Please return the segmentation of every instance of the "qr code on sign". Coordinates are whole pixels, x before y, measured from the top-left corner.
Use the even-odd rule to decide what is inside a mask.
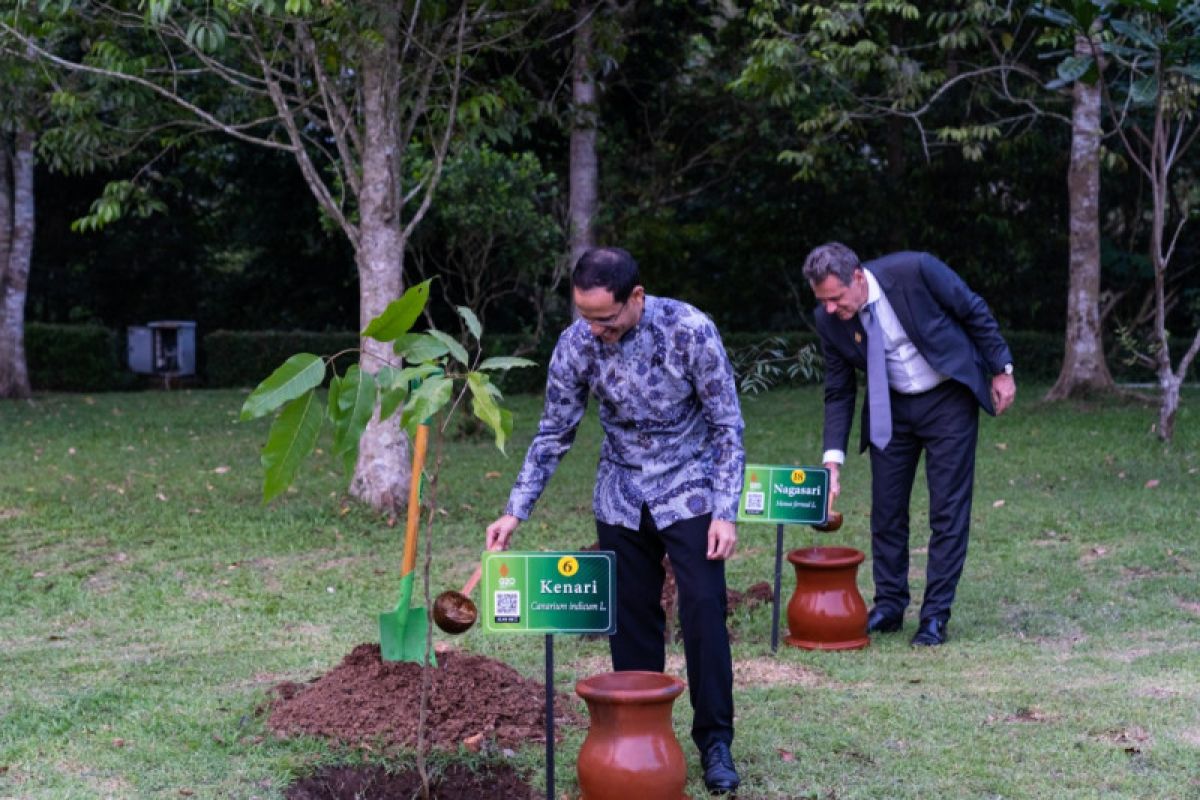
[[[764,512],[765,496],[764,492],[749,492],[746,494],[745,507],[746,514],[761,514]]]
[[[494,617],[496,623],[515,623],[520,621],[520,591],[495,591],[494,596],[495,613]]]

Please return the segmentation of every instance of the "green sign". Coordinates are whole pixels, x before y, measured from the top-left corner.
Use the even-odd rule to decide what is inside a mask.
[[[829,473],[826,468],[748,464],[745,468],[743,490],[739,505],[738,521],[745,522],[800,524],[817,524],[825,522],[827,517]]]
[[[484,552],[482,581],[483,629],[488,633],[591,633],[612,634],[616,632],[615,602],[615,555],[611,552]]]

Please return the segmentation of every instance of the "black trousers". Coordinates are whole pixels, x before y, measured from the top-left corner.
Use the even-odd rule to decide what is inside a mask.
[[[948,380],[929,391],[915,396],[891,392],[893,435],[884,451],[871,446],[872,491],[871,532],[876,607],[902,614],[909,603],[909,512],[912,489],[920,456],[924,451],[927,483],[930,501],[929,515],[930,531],[926,585],[920,618],[948,620],[967,554],[979,412],[978,402],[970,390],[956,381]]]
[[[693,711],[692,739],[702,752],[715,741],[733,742],[732,662],[726,619],[727,600],[724,561],[707,559],[707,536],[711,515],[686,519],[659,530],[644,505],[638,531],[596,521],[600,547],[616,554],[617,608],[617,633],[609,638],[613,670],[665,670],[665,615],[660,602],[665,575],[662,560],[664,553],[669,556],[677,584],[679,616],[684,643],[690,700]]]

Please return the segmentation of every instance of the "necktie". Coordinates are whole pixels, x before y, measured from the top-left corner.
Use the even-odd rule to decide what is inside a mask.
[[[878,449],[883,450],[890,440],[892,429],[890,401],[886,367],[884,338],[877,316],[876,302],[867,306],[865,316],[865,328],[867,336],[867,375],[870,430],[870,441]]]

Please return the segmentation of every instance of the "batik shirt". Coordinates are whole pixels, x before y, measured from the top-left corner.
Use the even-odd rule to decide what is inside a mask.
[[[735,521],[744,472],[743,425],[732,369],[714,324],[706,315],[684,302],[647,295],[641,320],[616,343],[605,343],[591,334],[587,322],[579,319],[561,334],[550,362],[543,415],[511,493],[506,512],[526,520],[560,460],[572,444],[590,395],[596,396],[604,436],[598,465],[593,510],[599,521],[635,530],[640,527],[641,507],[646,504],[657,528],[711,512],[715,519]]]

